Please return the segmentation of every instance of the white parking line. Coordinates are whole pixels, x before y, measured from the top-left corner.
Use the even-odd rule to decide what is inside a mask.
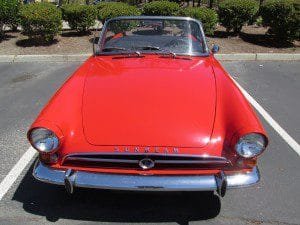
[[[31,146],[23,155],[15,165],[6,176],[0,184],[0,201],[8,191],[13,184],[17,179],[27,165],[32,159],[35,156],[36,152]]]
[[[300,156],[300,145],[283,129],[271,116],[247,91],[242,87],[232,78],[232,79],[239,88],[246,98],[253,106],[264,118],[273,129],[278,133],[293,150]]]

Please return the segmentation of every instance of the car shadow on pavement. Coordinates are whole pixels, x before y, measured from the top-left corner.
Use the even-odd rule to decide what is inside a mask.
[[[23,203],[23,207],[26,212],[41,216],[45,216],[48,221],[54,222],[60,219],[85,220],[89,221],[130,223],[145,222],[143,223],[176,222],[181,225],[187,225],[191,221],[195,221],[204,220],[216,217],[220,213],[221,203],[219,197],[211,192],[137,192],[115,191],[87,189],[76,189],[74,194],[71,196],[67,194],[64,188],[59,186],[46,184],[35,180],[31,173],[33,168],[33,164],[25,176],[14,194],[13,200]]]

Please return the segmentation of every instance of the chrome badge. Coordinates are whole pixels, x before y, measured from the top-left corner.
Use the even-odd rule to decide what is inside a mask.
[[[149,158],[145,158],[139,161],[139,166],[144,170],[150,169],[154,167],[155,166],[155,162]]]
[[[118,152],[133,153],[152,153],[169,154],[179,154],[179,148],[177,147],[153,147],[145,146],[147,147],[136,146],[132,147],[126,146],[114,146],[114,152]]]

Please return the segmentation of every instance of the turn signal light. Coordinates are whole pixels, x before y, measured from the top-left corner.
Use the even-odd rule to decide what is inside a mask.
[[[257,160],[255,159],[241,159],[243,158],[239,159],[237,163],[239,166],[239,167],[244,168],[252,168],[256,166],[257,164]]]
[[[46,164],[53,164],[57,163],[58,159],[58,157],[57,153],[51,154],[40,153],[39,157],[40,161]]]

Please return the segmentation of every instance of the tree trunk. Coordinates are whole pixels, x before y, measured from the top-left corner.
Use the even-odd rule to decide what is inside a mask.
[[[259,2],[259,6],[261,6],[264,0],[260,0]]]
[[[210,0],[209,3],[209,8],[212,8],[213,6],[214,0]]]
[[[0,41],[4,36],[4,29],[3,28],[4,24],[1,20],[0,23]]]
[[[198,0],[197,7],[200,7],[201,5],[201,0]]]

